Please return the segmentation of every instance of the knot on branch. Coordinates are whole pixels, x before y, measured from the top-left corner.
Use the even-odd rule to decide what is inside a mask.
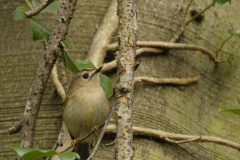
[[[117,90],[118,90],[123,93],[126,93],[131,92],[133,87],[132,88],[133,84],[131,82],[127,81],[124,81],[120,82],[117,86]]]

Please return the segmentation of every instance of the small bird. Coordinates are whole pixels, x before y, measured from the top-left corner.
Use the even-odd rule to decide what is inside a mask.
[[[66,95],[66,99],[64,104],[63,113],[63,119],[67,127],[69,132],[73,138],[81,138],[92,131],[95,126],[98,126],[104,122],[108,115],[110,111],[108,100],[106,94],[102,88],[100,84],[100,80],[99,73],[102,67],[101,67],[96,70],[92,69],[86,69],[79,72],[73,80]],[[90,153],[90,148],[89,144],[98,137],[94,133],[92,135],[88,137],[81,142],[77,144],[77,152],[80,156],[81,160],[85,160],[89,157]]]

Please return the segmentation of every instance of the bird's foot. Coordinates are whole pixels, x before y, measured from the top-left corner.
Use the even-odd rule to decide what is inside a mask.
[[[79,138],[75,138],[77,139],[73,139],[71,143],[72,146],[74,151],[78,148],[76,148],[77,146],[78,141],[79,143]]]
[[[92,129],[92,130],[98,138],[99,135],[99,127],[98,126],[94,126]]]

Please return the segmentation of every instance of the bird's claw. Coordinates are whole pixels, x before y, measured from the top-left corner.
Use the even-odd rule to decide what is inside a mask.
[[[99,132],[99,127],[98,126],[94,126],[92,129],[92,130],[95,134],[98,138]]]

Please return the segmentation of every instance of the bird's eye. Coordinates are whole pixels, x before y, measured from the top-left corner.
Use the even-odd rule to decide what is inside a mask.
[[[83,76],[84,79],[87,79],[89,76],[86,72]]]

